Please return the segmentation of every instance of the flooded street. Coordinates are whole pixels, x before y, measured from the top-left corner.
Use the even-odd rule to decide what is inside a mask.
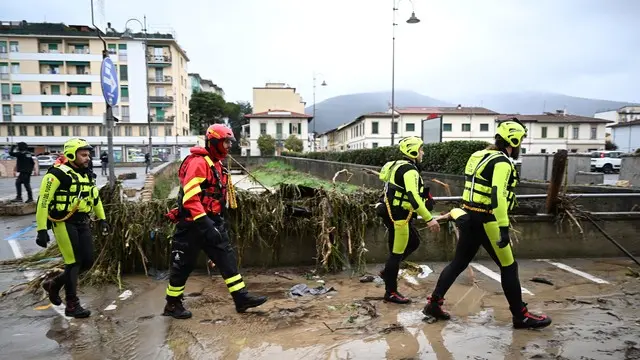
[[[633,263],[625,259],[586,260],[582,259],[563,259],[561,266],[556,262],[520,260],[520,276],[530,310],[544,312],[553,319],[553,324],[544,330],[513,330],[500,284],[484,269],[497,270],[493,264],[482,261],[474,264],[474,272],[465,271],[447,294],[445,308],[452,313],[453,319],[447,322],[425,323],[421,312],[427,292],[432,289],[445,263],[427,263],[434,272],[423,278],[416,277],[400,281],[400,291],[414,301],[409,305],[388,304],[380,300],[385,290],[375,282],[361,283],[357,277],[338,275],[319,278],[303,269],[244,270],[245,280],[250,291],[267,295],[271,299],[266,304],[245,314],[236,313],[223,281],[218,274],[207,275],[204,269],[190,278],[186,288],[186,305],[195,315],[190,320],[176,320],[161,316],[166,282],[161,276],[152,277],[136,276],[124,278],[123,290],[113,286],[97,289],[81,287],[81,299],[93,313],[89,319],[68,319],[58,313],[48,302],[31,295],[10,294],[0,302],[0,352],[8,359],[264,359],[618,359],[640,359],[640,280],[626,274]],[[306,284],[310,288],[321,286],[336,289],[320,295],[291,296],[290,289],[297,284]],[[25,280],[23,272],[3,270],[2,290]],[[555,285],[529,281],[534,277],[544,277]],[[371,266],[374,275],[379,267]]]

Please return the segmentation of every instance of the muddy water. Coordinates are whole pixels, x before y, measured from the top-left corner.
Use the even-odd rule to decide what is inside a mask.
[[[640,359],[640,280],[624,275],[628,261],[586,262],[583,268],[596,276],[606,277],[612,284],[595,284],[553,267],[521,261],[521,280],[536,296],[524,296],[531,310],[545,312],[553,318],[555,324],[544,330],[514,330],[499,283],[478,274],[473,277],[465,272],[448,293],[446,306],[455,318],[448,322],[424,323],[421,311],[427,289],[432,289],[444,264],[429,264],[435,271],[415,285],[403,280],[399,283],[401,291],[415,302],[404,306],[379,301],[384,289],[373,283],[362,283],[348,276],[328,276],[322,278],[327,286],[337,289],[324,295],[291,298],[287,293],[294,284],[304,283],[311,287],[323,285],[302,269],[272,269],[261,271],[245,271],[245,280],[250,291],[268,295],[271,301],[247,314],[237,314],[220,275],[194,274],[187,283],[185,304],[195,315],[190,320],[174,320],[161,316],[166,281],[139,277],[126,278],[126,289],[131,289],[134,295],[124,301],[117,298],[123,292],[113,286],[98,290],[84,288],[80,298],[94,312],[90,319],[68,321],[51,310],[34,310],[41,303],[24,305],[39,300],[15,295],[12,301],[0,301],[0,316],[3,326],[0,332],[0,351],[11,358],[116,359],[474,359]],[[553,279],[555,286],[536,284],[526,281],[534,274]],[[103,310],[110,305],[117,305],[114,310]]]

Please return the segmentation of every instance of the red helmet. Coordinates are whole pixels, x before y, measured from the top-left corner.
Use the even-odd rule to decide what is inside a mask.
[[[223,124],[212,124],[207,130],[205,137],[205,147],[211,156],[217,159],[222,159],[227,156],[228,150],[224,148],[224,141],[228,139],[234,141],[236,140],[234,136],[233,131],[227,126]]]

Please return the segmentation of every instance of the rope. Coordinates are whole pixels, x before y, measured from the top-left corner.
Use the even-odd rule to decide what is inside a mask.
[[[231,159],[228,159],[228,167],[229,171],[227,179],[228,193],[229,200],[229,204],[232,209],[236,209],[237,207],[237,202],[235,188],[232,181],[231,173],[230,169]]]

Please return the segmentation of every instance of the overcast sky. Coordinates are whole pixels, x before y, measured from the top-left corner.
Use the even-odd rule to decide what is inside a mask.
[[[455,103],[457,95],[533,90],[612,100],[640,102],[640,26],[638,22],[640,0],[412,0],[420,24],[406,24],[413,8],[410,0],[400,0],[396,33],[396,89],[407,89]],[[313,71],[320,73],[318,81],[326,80],[329,86],[317,89],[317,101],[343,94],[374,91],[391,91],[392,0],[94,0],[105,4],[105,16],[117,30],[123,30],[127,18],[147,16],[150,30],[165,31],[173,29],[180,44],[190,56],[189,71],[198,73],[224,88],[229,101],[252,100],[251,88],[269,81],[281,81],[297,87],[309,106],[312,101]],[[67,24],[91,24],[90,0],[0,0],[0,19],[5,20],[63,22]],[[136,31],[140,26],[132,22],[131,27]]]

